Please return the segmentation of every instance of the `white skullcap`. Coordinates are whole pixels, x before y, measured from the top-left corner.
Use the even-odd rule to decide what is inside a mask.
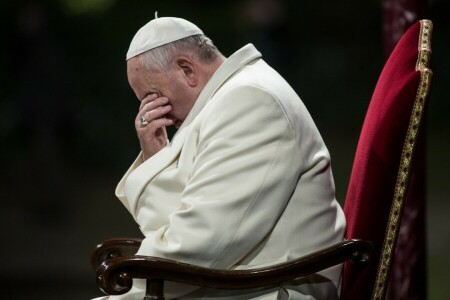
[[[172,17],[162,17],[153,19],[141,28],[138,31],[132,40],[126,56],[126,60],[152,49],[193,35],[203,34],[203,32],[194,24],[184,19]]]

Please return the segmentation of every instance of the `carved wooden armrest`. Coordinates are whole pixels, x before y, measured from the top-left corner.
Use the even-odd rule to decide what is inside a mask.
[[[210,269],[156,257],[144,256],[116,257],[104,261],[97,271],[97,279],[100,289],[107,294],[114,295],[126,293],[132,288],[132,278],[138,278],[147,279],[147,299],[164,299],[163,294],[164,280],[211,288],[224,289],[242,289],[275,286],[291,280],[310,275],[322,270],[349,260],[359,264],[365,263],[369,258],[371,247],[369,242],[361,240],[348,240],[291,261],[262,268],[246,270],[226,270]]]
[[[115,238],[104,241],[97,245],[91,257],[91,265],[95,272],[104,261],[116,257],[121,257],[132,256],[136,254],[141,244],[142,239],[134,238]]]

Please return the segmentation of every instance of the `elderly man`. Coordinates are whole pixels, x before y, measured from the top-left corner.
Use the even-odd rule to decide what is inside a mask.
[[[141,152],[116,189],[116,194],[137,222],[145,237],[137,254],[161,257],[201,266],[220,269],[238,269],[255,268],[288,261],[342,240],[345,227],[345,218],[335,196],[329,154],[313,121],[299,97],[283,78],[262,60],[261,55],[250,43],[226,59],[197,26],[183,19],[168,17],[154,19],[141,28],[132,40],[127,56],[127,69],[129,82],[140,103],[135,125],[141,148]],[[165,289],[166,299],[337,299],[341,267],[337,266],[301,280],[290,282],[277,288],[231,291],[198,288],[169,282]],[[135,280],[132,290],[123,296],[112,296],[108,299],[143,299],[145,284],[140,280]],[[168,141],[165,126],[175,125],[179,129],[172,140]]]

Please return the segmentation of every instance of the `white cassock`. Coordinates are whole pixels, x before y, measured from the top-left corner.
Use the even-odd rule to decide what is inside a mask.
[[[137,254],[161,257],[210,268],[227,269],[242,269],[255,268],[288,261],[343,240],[345,220],[341,207],[336,203],[329,153],[310,115],[299,97],[283,78],[263,61],[259,52],[250,43],[228,58],[205,86],[188,116],[170,143],[158,153],[143,163],[141,154],[119,183],[115,193],[138,223],[145,237]],[[276,288],[232,291],[197,288],[174,283],[165,283],[165,299],[336,299],[342,266],[337,266],[304,279],[291,282]],[[136,280],[133,289],[125,295],[112,297],[109,299],[143,299],[145,285],[142,280]]]

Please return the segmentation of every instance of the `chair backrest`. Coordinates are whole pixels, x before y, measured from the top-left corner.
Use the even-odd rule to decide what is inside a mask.
[[[432,23],[428,20],[421,20],[410,27],[400,40],[385,64],[374,91],[366,116],[358,144],[344,207],[347,220],[346,239],[357,238],[373,242],[373,251],[369,263],[363,269],[347,262],[344,267],[341,294],[341,299],[383,299],[389,277],[390,266],[400,224],[406,193],[408,188],[418,134],[422,121],[426,102],[429,93],[432,72],[428,69],[431,53],[431,41]]]

